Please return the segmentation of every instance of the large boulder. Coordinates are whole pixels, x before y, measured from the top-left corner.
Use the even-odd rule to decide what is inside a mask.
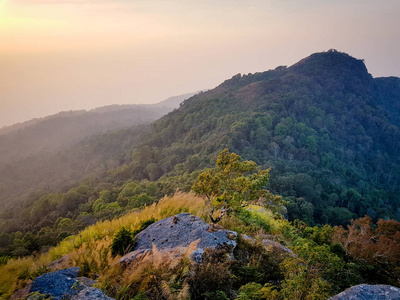
[[[235,240],[237,232],[216,228],[211,226],[198,217],[187,213],[182,213],[175,216],[164,219],[152,224],[136,236],[137,240],[137,245],[135,249],[120,259],[120,263],[127,264],[131,262],[140,256],[152,253],[153,247],[160,251],[167,251],[173,253],[183,253],[191,245],[192,250],[190,257],[197,262],[202,262],[202,255],[206,249],[224,249],[231,253],[236,246]]]
[[[352,287],[330,298],[329,300],[400,300],[400,289],[396,287],[388,285],[373,285],[361,284]]]
[[[77,276],[78,276],[80,270],[79,266],[66,269],[47,273],[36,278],[32,283],[30,287],[30,293],[34,293],[37,292],[45,295],[51,299],[57,300],[68,299],[88,299],[111,300],[112,298],[108,297],[99,289],[87,286],[80,281]],[[28,298],[33,300],[34,296]]]

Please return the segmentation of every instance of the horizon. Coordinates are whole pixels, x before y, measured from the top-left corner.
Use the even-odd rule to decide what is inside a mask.
[[[272,0],[202,2],[173,0],[166,2],[153,1],[67,0],[23,0],[17,1],[0,1],[0,37],[4,41],[0,50],[0,128],[33,119],[55,114],[62,111],[85,110],[115,104],[147,104],[159,102],[173,96],[200,90],[213,88],[237,73],[245,74],[265,71],[281,65],[290,66],[312,53],[336,49],[359,59],[364,59],[369,73],[374,77],[400,76],[400,37],[397,14],[400,8],[400,2],[389,0],[384,3],[357,0],[350,3],[332,0],[321,3],[317,0],[280,2]]]

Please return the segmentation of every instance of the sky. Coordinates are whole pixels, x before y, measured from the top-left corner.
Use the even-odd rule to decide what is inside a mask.
[[[312,53],[335,49],[365,60],[368,70],[374,77],[385,76],[400,76],[400,22],[398,17],[400,10],[400,0],[191,0],[0,0],[0,127],[63,111],[94,108],[111,104],[156,103],[172,96],[214,87],[237,73],[244,74],[265,71],[281,65],[289,66]]]

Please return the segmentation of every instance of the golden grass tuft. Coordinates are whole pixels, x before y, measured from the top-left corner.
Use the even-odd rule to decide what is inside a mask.
[[[153,245],[153,249],[143,256],[138,258],[126,267],[119,264],[112,265],[108,271],[100,279],[100,287],[108,291],[108,293],[119,299],[130,299],[142,291],[146,291],[146,294],[150,293],[150,299],[178,299],[179,294],[186,295],[189,288],[184,286],[176,291],[176,286],[185,270],[185,265],[189,263],[181,254],[179,250],[172,252],[159,250]]]

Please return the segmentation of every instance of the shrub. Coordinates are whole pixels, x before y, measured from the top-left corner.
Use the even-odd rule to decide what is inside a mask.
[[[230,271],[230,266],[231,262],[226,258],[225,251],[215,250],[209,250],[207,249],[203,256],[203,263],[192,265],[188,277],[188,283],[190,287],[190,291],[191,299],[195,300],[198,299],[225,299],[221,297],[225,294],[231,294],[232,290],[232,275]],[[220,298],[212,298],[217,296]]]
[[[146,220],[140,223],[139,228],[132,233],[135,235],[142,231],[155,222],[156,220],[155,218],[151,218],[151,219]]]
[[[127,253],[136,246],[136,242],[134,237],[134,233],[129,229],[122,227],[122,229],[117,232],[111,245],[111,250],[114,257],[117,255],[121,255],[121,256]]]
[[[111,245],[112,255],[114,257],[117,255],[121,255],[121,256],[127,253],[131,250],[135,248],[136,244],[135,236],[140,232],[145,229],[150,225],[154,223],[156,219],[152,218],[141,222],[137,230],[133,231],[124,227],[116,233],[113,241]]]
[[[262,286],[261,284],[253,283],[248,283],[240,288],[236,300],[257,300],[261,299],[261,291]]]

